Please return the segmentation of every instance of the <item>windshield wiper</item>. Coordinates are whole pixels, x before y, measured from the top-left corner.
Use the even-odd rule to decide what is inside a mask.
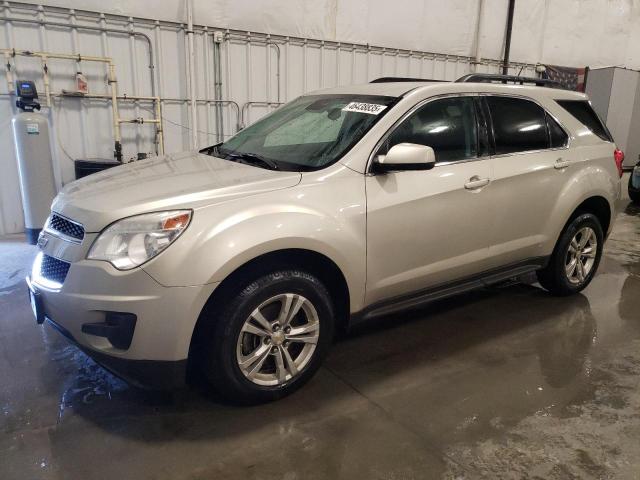
[[[257,154],[251,153],[246,153],[232,153],[226,154],[224,158],[229,160],[236,161],[247,164],[252,165],[260,164],[267,167],[272,170],[279,170],[278,164],[274,161]]]

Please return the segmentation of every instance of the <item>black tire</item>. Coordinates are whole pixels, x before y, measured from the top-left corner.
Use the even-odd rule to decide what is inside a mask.
[[[235,290],[236,294],[228,296],[229,300],[219,308],[214,308],[210,313],[211,317],[203,319],[212,326],[204,330],[208,338],[201,339],[203,372],[208,380],[221,395],[231,402],[245,405],[269,402],[283,397],[292,393],[306,383],[319,368],[331,345],[334,331],[334,309],[329,292],[319,279],[309,273],[298,270],[281,270],[264,275]],[[304,367],[292,378],[279,385],[269,386],[258,385],[247,378],[240,368],[236,355],[238,340],[245,322],[256,308],[273,297],[288,293],[301,295],[309,301],[315,309],[319,325],[317,344],[310,358]]]
[[[541,285],[552,294],[558,296],[565,296],[577,293],[584,289],[592,280],[596,272],[600,262],[603,248],[604,236],[601,225],[597,217],[590,213],[583,213],[572,219],[566,226],[557,242],[551,257],[547,266],[537,272],[537,277]],[[583,280],[578,284],[571,283],[569,279],[565,268],[569,246],[571,241],[578,232],[585,227],[590,227],[595,233],[597,241],[596,255],[592,266],[590,270]]]
[[[633,183],[632,185],[633,176],[633,172],[632,172],[629,178],[628,189],[628,193],[631,200],[634,204],[639,205],[640,205],[640,192],[637,190],[633,189]]]

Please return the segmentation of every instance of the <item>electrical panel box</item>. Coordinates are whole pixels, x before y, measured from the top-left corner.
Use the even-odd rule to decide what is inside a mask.
[[[625,154],[624,167],[633,167],[640,159],[640,72],[619,67],[607,67],[589,70],[586,85],[586,92],[589,96],[594,109],[606,124],[610,131],[617,145]]]

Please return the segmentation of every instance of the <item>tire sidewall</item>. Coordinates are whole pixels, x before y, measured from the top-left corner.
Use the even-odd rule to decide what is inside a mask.
[[[565,230],[558,243],[556,252],[554,256],[556,275],[560,287],[568,293],[576,293],[587,287],[593,278],[599,266],[602,254],[604,243],[604,234],[599,221],[593,214],[587,213],[578,216],[571,222]],[[591,270],[583,282],[577,285],[571,283],[567,277],[565,267],[566,254],[571,241],[579,230],[585,227],[589,227],[593,229],[596,235],[597,241],[596,256]]]
[[[305,383],[318,369],[332,342],[334,327],[334,310],[328,291],[320,281],[314,276],[298,270],[287,270],[269,274],[257,279],[244,288],[239,293],[221,312],[216,321],[212,348],[207,367],[207,374],[223,395],[233,401],[244,403],[255,403],[275,400],[294,391]],[[283,293],[295,293],[304,296],[316,310],[320,324],[318,343],[311,359],[298,375],[284,383],[276,386],[263,386],[255,384],[245,377],[237,363],[236,354],[237,341],[243,325],[255,308],[270,298]]]

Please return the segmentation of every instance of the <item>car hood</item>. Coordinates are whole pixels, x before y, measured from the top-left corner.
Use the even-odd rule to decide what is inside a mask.
[[[124,164],[67,184],[53,201],[52,210],[83,224],[87,232],[97,232],[113,221],[136,214],[175,208],[196,208],[221,202],[236,198],[295,186],[301,181],[301,174],[297,172],[280,172],[242,164],[194,152],[184,152]]]

